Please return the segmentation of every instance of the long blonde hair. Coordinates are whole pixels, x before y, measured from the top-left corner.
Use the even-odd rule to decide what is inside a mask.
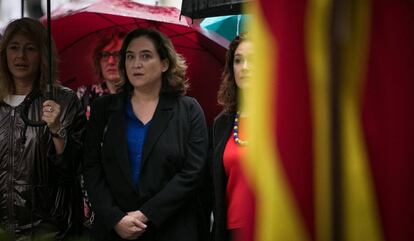
[[[48,59],[48,39],[47,32],[44,26],[37,20],[29,18],[22,18],[10,22],[6,28],[2,39],[0,43],[0,101],[2,101],[6,96],[15,93],[15,88],[14,81],[11,73],[8,67],[6,50],[9,43],[16,34],[20,34],[35,42],[40,51],[40,69],[38,78],[33,81],[33,88],[39,88],[42,92],[46,92],[48,81],[48,73],[49,68],[52,68],[52,83],[54,86],[57,82],[58,71],[57,64],[57,57],[55,44],[52,39],[52,66],[49,66]]]

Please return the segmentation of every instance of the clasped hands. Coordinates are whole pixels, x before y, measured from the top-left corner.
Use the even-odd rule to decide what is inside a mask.
[[[115,226],[114,228],[117,233],[121,238],[129,240],[133,240],[136,239],[144,233],[146,229],[148,220],[147,218],[141,211],[137,210],[137,211],[128,212]]]

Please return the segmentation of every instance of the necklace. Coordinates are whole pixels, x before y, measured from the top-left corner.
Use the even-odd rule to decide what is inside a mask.
[[[240,139],[238,134],[239,128],[239,121],[240,111],[237,111],[236,115],[235,113],[235,117],[233,129],[233,138],[235,143],[240,146],[245,146],[249,143],[246,141],[244,141]]]

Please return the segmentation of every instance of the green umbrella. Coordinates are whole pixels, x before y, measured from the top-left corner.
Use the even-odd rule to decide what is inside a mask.
[[[246,30],[246,24],[249,20],[251,16],[243,14],[245,15],[232,15],[216,17],[212,17],[206,18],[202,21],[200,25],[204,28],[213,31],[217,33],[225,38],[230,41],[235,37]]]

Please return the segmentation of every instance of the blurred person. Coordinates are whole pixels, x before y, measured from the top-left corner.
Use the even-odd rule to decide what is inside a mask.
[[[93,101],[97,98],[104,95],[117,93],[120,89],[122,82],[118,72],[119,52],[122,45],[122,41],[126,34],[126,32],[115,30],[110,31],[105,31],[101,33],[92,54],[92,66],[96,77],[100,83],[87,86],[81,86],[77,88],[76,93],[82,104],[86,114],[86,118],[89,119],[90,113],[90,107]],[[84,229],[85,233],[90,229],[94,219],[94,213],[90,203],[86,189],[84,186],[84,180],[81,174],[80,179],[82,187],[82,191],[84,196],[84,225],[86,229]]]
[[[89,118],[91,104],[97,97],[109,94],[116,94],[122,84],[118,69],[119,53],[122,43],[123,38],[125,37],[126,33],[121,31],[115,30],[117,31],[110,32],[106,31],[101,34],[95,47],[92,54],[92,64],[95,75],[100,83],[87,86],[80,86],[76,91],[78,97],[81,101],[84,107],[87,118]]]
[[[53,77],[57,76],[56,50],[52,42],[53,65],[48,67],[48,39],[46,30],[39,21],[27,17],[10,22],[5,30],[0,46],[0,157],[0,227],[0,234],[7,235],[12,240],[35,240],[43,239],[62,240],[80,230],[79,226],[81,214],[81,196],[79,183],[76,177],[76,171],[79,165],[82,151],[81,139],[86,121],[82,107],[74,92],[59,85],[56,80],[52,78],[54,99],[47,98],[48,71],[51,67],[54,71]],[[46,125],[39,127],[28,126],[24,121],[25,116],[34,121],[44,121]]]
[[[87,127],[84,177],[92,205],[96,214],[92,229],[92,240],[129,240],[168,241],[172,240],[189,241],[208,240],[208,224],[201,222],[206,219],[197,195],[205,166],[207,156],[208,142],[207,128],[203,111],[197,101],[193,98],[185,96],[188,84],[185,73],[187,67],[184,60],[175,50],[170,40],[157,30],[145,29],[135,29],[126,36],[121,49],[119,68],[121,77],[124,81],[123,90],[120,94],[105,96],[96,100],[92,106],[90,119]]]
[[[223,110],[216,118],[213,125],[213,152],[212,175],[214,191],[214,205],[213,209],[214,221],[212,235],[214,241],[247,240],[253,240],[253,236],[248,227],[248,212],[254,211],[254,203],[253,194],[246,180],[241,167],[241,156],[246,152],[247,138],[247,134],[245,131],[246,113],[241,112],[241,91],[248,88],[250,75],[250,64],[249,59],[252,52],[252,43],[245,34],[238,36],[231,42],[227,53],[225,67],[223,72],[222,79],[218,94],[218,102],[223,106]]]

